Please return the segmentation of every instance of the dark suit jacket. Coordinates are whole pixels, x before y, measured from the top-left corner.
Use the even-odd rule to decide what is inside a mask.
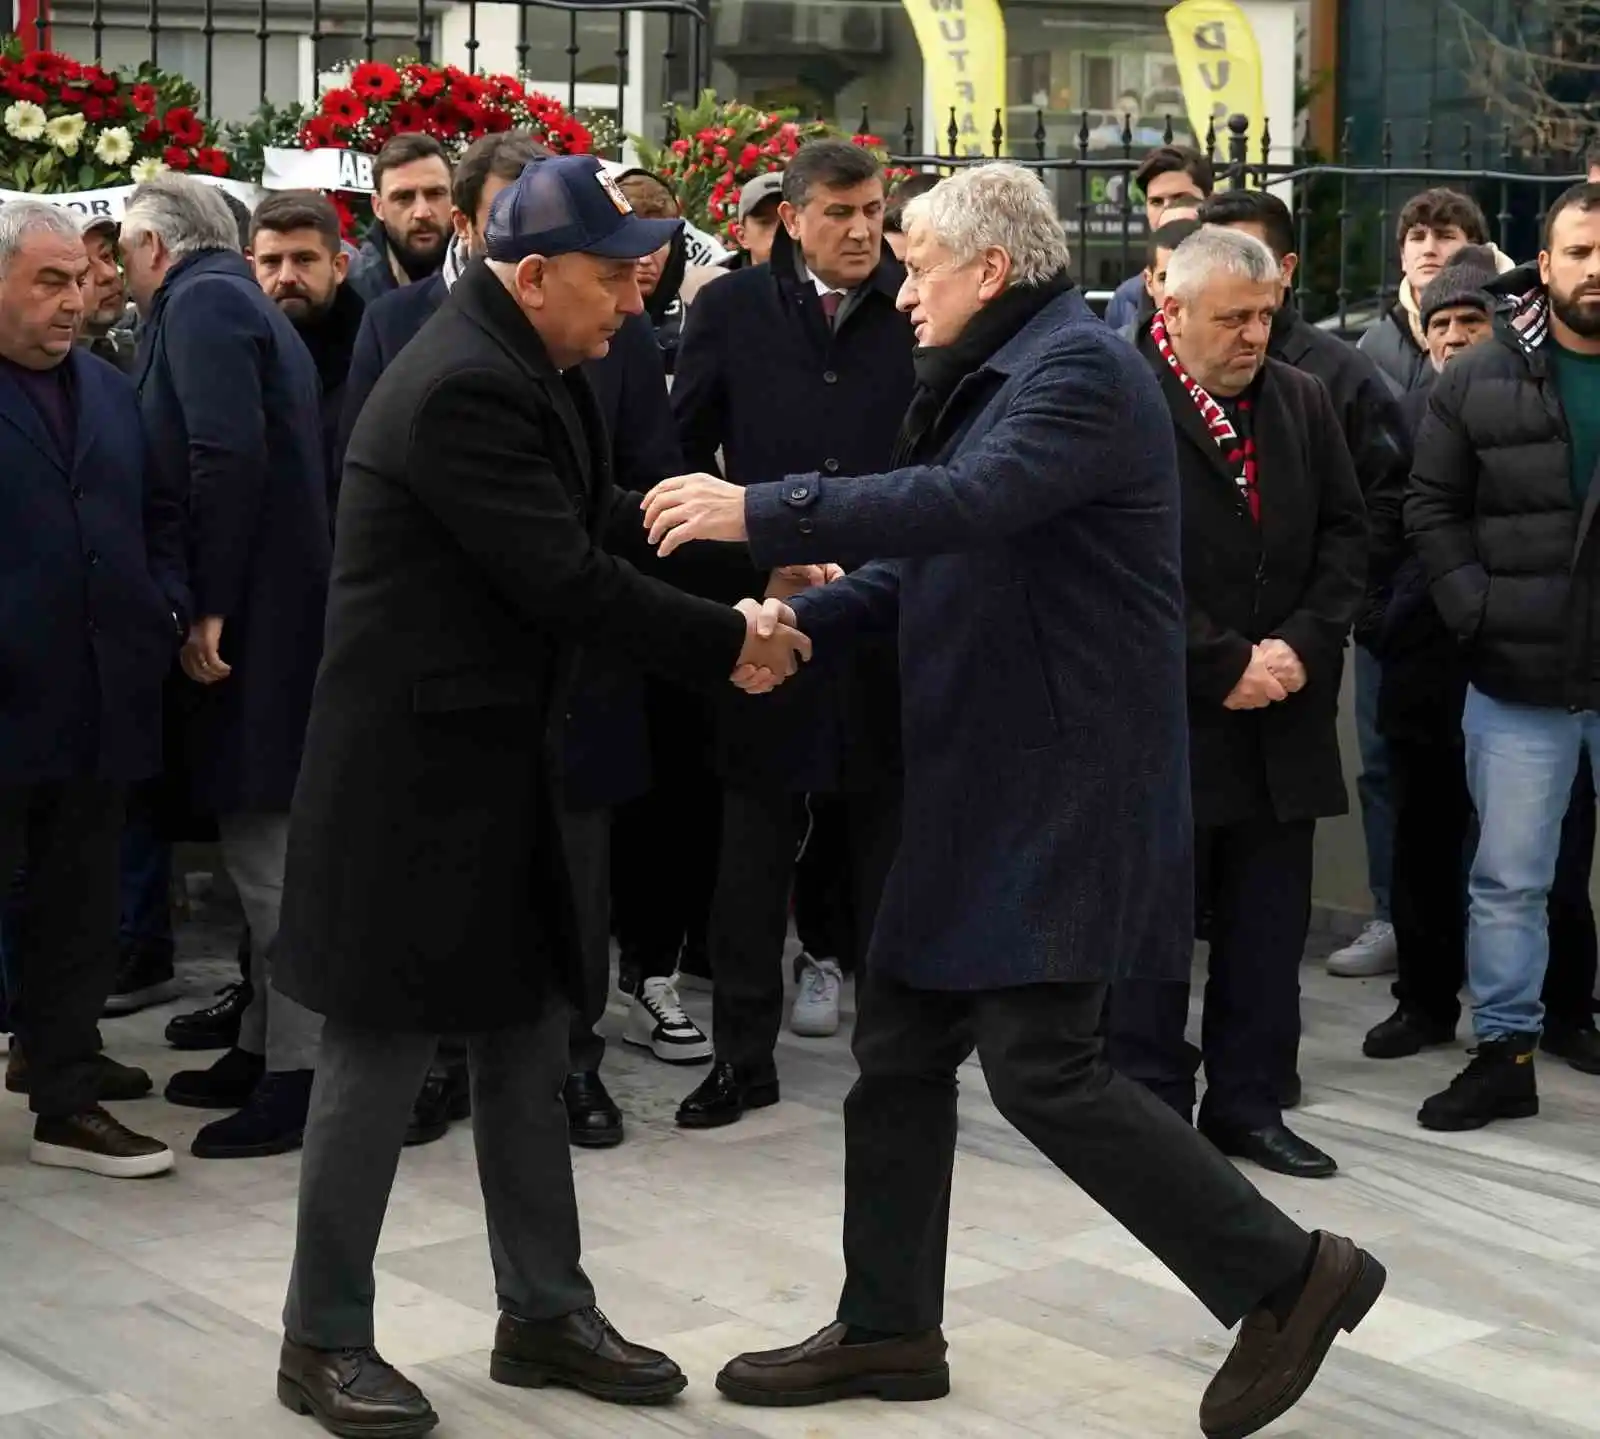
[[[1171,979],[1187,974],[1192,950],[1192,832],[1182,690],[1184,656],[1177,483],[1172,437],[1150,372],[1073,290],[1053,300],[954,391],[938,430],[950,437],[933,463],[855,479],[812,474],[751,488],[745,504],[752,551],[759,563],[885,560],[797,598],[794,605],[821,658],[862,630],[898,629],[906,785],[901,843],[877,916],[868,964],[924,989],[970,990],[1133,977]]]
[[[294,787],[321,644],[331,548],[318,379],[314,362],[289,321],[262,292],[246,262],[236,252],[210,251],[187,256],[169,271],[141,333],[136,378],[145,425],[158,467],[182,483],[188,500],[190,572],[195,616],[224,616],[222,656],[234,669],[229,679],[205,688],[182,680],[172,692],[181,698],[182,768],[192,804],[203,813],[286,812]]]
[[[559,762],[553,733],[576,646],[612,652],[641,667],[708,688],[726,683],[744,641],[744,623],[734,611],[645,576],[620,554],[654,565],[640,519],[640,497],[613,486],[602,418],[580,373],[559,377],[532,327],[489,270],[472,264],[420,336],[384,373],[353,433],[346,463],[326,645],[294,807],[276,982],[289,995],[326,1015],[392,1030],[475,1032],[529,1021],[555,987],[573,988],[582,963],[557,821]]]
[[[1139,346],[1161,381],[1176,434],[1183,499],[1184,586],[1187,606],[1189,727],[1196,825],[1214,827],[1272,815],[1284,822],[1344,814],[1348,807],[1335,729],[1344,647],[1363,598],[1367,541],[1365,512],[1348,449],[1325,387],[1313,377],[1268,358],[1253,397],[1262,520],[1253,521],[1219,447],[1191,399],[1147,336]],[[1262,710],[1228,711],[1223,704],[1250,662],[1252,646],[1271,635],[1285,640],[1299,656],[1309,677],[1303,689]]]
[[[18,785],[90,776],[127,783],[147,777],[161,765],[161,688],[189,614],[184,547],[185,496],[170,474],[151,465],[133,385],[112,367],[78,346],[65,359],[74,407],[74,451],[65,456],[27,393],[0,367],[0,743],[0,785]]]

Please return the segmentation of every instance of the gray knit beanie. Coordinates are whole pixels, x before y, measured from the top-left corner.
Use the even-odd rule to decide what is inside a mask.
[[[1497,278],[1494,256],[1483,246],[1467,246],[1458,252],[1424,289],[1419,299],[1419,316],[1424,332],[1434,313],[1446,308],[1465,307],[1477,308],[1490,317],[1494,313],[1495,300],[1486,287]]]

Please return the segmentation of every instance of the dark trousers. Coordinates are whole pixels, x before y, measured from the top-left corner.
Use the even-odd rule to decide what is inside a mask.
[[[1398,974],[1392,991],[1400,1005],[1435,1024],[1452,1027],[1459,1019],[1465,972],[1467,909],[1465,878],[1477,826],[1466,782],[1464,752],[1458,744],[1441,744],[1402,738],[1389,741],[1396,820],[1392,904],[1398,953]],[[1595,922],[1587,889],[1595,842],[1595,793],[1589,767],[1580,765],[1570,805],[1563,824],[1555,877],[1548,900],[1549,960],[1542,991],[1547,1025],[1561,1030],[1591,1025],[1597,956]]]
[[[598,1071],[605,1051],[605,1041],[595,1030],[606,1010],[610,985],[610,936],[609,931],[611,810],[603,809],[564,812],[562,819],[563,846],[573,889],[583,953],[582,991],[570,1014],[570,1069],[575,1072]]]
[[[1299,970],[1310,920],[1314,822],[1285,823],[1266,819],[1196,831],[1197,871],[1206,878],[1199,908],[1210,912],[1208,973],[1204,998],[1201,1047],[1198,1051],[1185,1038],[1189,1006],[1189,984],[1126,980],[1115,985],[1109,1017],[1110,1059],[1120,1072],[1141,1082],[1186,1120],[1194,1112],[1197,1070],[1203,1058],[1207,1082],[1199,1123],[1252,1130],[1281,1122],[1279,1095],[1283,1077],[1294,1071],[1300,1031]]]
[[[133,786],[128,795],[127,813],[120,844],[121,911],[120,936],[123,949],[137,948],[170,958],[175,950],[170,905],[172,866],[172,845],[158,833],[154,794],[156,782]]]
[[[796,863],[808,827],[805,797],[782,790],[729,788],[724,793],[722,854],[713,906],[709,943],[713,979],[713,1035],[717,1056],[758,1081],[775,1077],[774,1051],[783,1016],[784,986],[782,963]],[[883,886],[899,840],[899,791],[887,789],[829,798],[829,803],[841,807],[849,849],[853,929],[862,936],[870,936]]]
[[[611,928],[619,943],[619,979],[622,989],[635,993],[642,979],[671,976],[681,965],[692,972],[708,973],[707,934],[720,843],[721,791],[717,779],[705,768],[681,760],[658,770],[658,783],[649,793],[616,809],[614,818],[611,859]]]
[[[849,800],[839,796],[813,795],[805,799],[805,826],[793,882],[793,913],[795,928],[802,948],[817,959],[835,959],[847,974],[857,969],[863,959],[871,931],[861,932],[857,921],[853,871]]]
[[[92,1062],[99,1049],[98,1022],[117,969],[118,839],[123,821],[124,787],[99,780],[75,780],[22,786],[0,785],[0,876],[25,870],[21,892],[6,919],[8,1021],[27,1054],[30,1070],[30,1106],[35,1114],[58,1117],[79,1113],[96,1105],[98,1077]]]
[[[889,1333],[916,1333],[941,1324],[952,1172],[957,1138],[957,1068],[976,1047],[995,1106],[1016,1129],[1169,1268],[1221,1323],[1230,1327],[1302,1268],[1310,1241],[1305,1231],[1263,1198],[1218,1151],[1146,1090],[1110,1069],[1096,1033],[1106,994],[1104,984],[1053,984],[977,993],[919,991],[871,972],[859,983],[853,1049],[861,1073],[845,1102],[846,1150],[844,1253],[848,1272],[837,1315],[846,1324]]]
[[[296,1247],[284,1317],[288,1338],[319,1349],[359,1348],[373,1345],[374,1260],[411,1110],[436,1049],[436,1036],[369,1030],[330,1020],[324,1027],[301,1160]],[[560,1094],[567,1070],[569,1017],[564,1006],[555,1002],[539,1021],[468,1038],[473,1134],[500,1309],[531,1320],[552,1318],[594,1305],[594,1293],[581,1267],[579,1226],[568,1144],[568,1117]]]

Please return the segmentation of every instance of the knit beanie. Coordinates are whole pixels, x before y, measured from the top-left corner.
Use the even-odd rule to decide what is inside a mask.
[[[1444,308],[1472,307],[1492,316],[1496,303],[1486,288],[1496,277],[1495,258],[1486,246],[1467,246],[1458,252],[1424,289],[1419,299],[1420,322],[1425,332],[1433,315]]]

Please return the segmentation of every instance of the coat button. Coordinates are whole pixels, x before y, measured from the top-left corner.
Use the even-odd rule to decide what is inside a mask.
[[[80,485],[74,484],[71,489],[71,497],[76,501],[81,501],[84,497],[84,488]]]
[[[791,491],[790,496],[791,500],[797,501],[801,501],[807,498],[808,494],[808,489],[804,486],[796,486]]]
[[[802,518],[798,523],[797,528],[801,534],[808,535],[814,531],[814,523],[809,519]]]
[[[99,635],[99,627],[96,621],[91,619],[87,625],[87,632],[91,639]]]
[[[840,467],[839,462],[834,458],[830,458],[825,459],[823,469],[830,474],[837,474]]]
[[[86,554],[86,559],[89,566],[93,567],[98,565],[100,558],[98,551],[91,548]]]
[[[831,385],[836,384],[838,380],[838,376],[836,372],[832,370],[824,371],[822,378],[825,384]]]

